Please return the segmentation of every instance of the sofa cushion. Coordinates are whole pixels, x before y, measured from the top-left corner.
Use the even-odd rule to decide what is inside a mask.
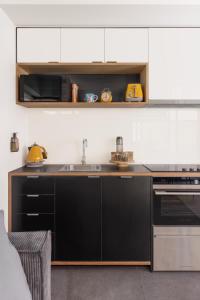
[[[9,300],[31,300],[32,298],[23,269],[19,255],[17,251],[10,242],[8,238],[6,230],[4,224],[4,215],[2,210],[0,210],[0,299]]]

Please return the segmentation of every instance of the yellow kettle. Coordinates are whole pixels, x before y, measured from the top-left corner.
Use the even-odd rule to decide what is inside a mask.
[[[44,161],[43,160],[47,158],[47,152],[45,148],[36,144],[35,142],[32,146],[28,147],[29,151],[28,156],[27,154],[27,158],[26,160],[27,164],[40,164]]]

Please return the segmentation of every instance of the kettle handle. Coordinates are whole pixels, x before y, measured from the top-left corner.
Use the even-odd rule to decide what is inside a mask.
[[[43,150],[42,154],[44,159],[47,159],[47,152],[45,148],[41,146],[39,147]]]

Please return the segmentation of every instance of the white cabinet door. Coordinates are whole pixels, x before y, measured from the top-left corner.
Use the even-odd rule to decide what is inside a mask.
[[[148,62],[148,29],[130,28],[115,28],[111,29],[105,29],[105,61],[130,62]]]
[[[149,32],[149,98],[152,100],[200,100],[200,78],[199,74],[200,66],[200,29],[196,28],[165,28],[160,29],[150,29]]]
[[[61,62],[86,62],[99,61],[104,62],[104,29],[92,28],[62,28],[61,31]]]
[[[60,62],[60,28],[17,28],[17,62],[23,62]]]

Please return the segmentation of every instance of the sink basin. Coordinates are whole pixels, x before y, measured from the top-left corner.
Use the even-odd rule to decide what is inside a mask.
[[[62,172],[100,172],[102,170],[102,166],[99,164],[88,164],[84,165],[80,164],[67,164],[63,166],[57,171]]]

